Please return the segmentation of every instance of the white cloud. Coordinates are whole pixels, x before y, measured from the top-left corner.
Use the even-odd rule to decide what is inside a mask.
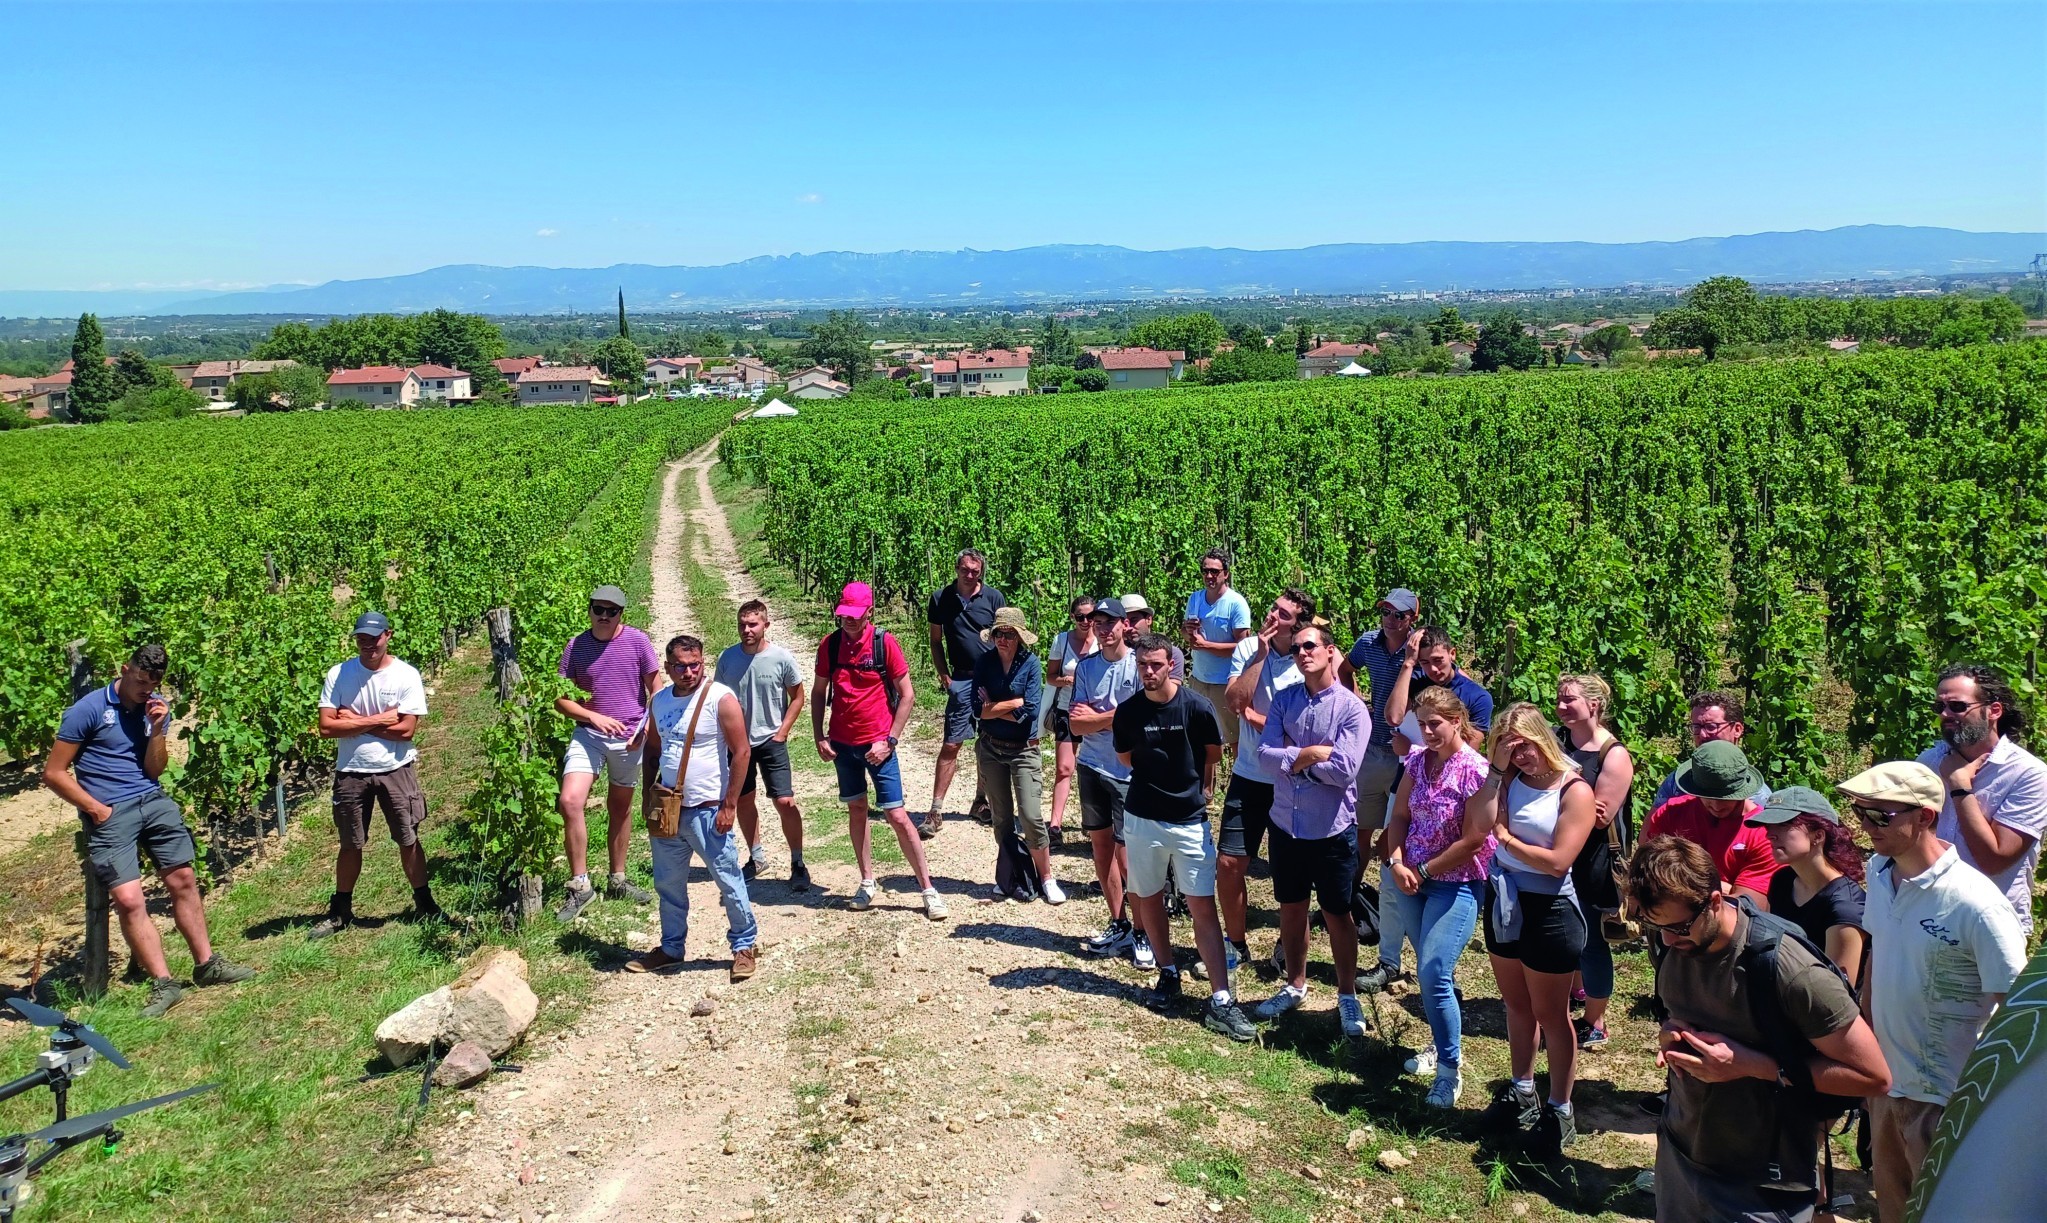
[[[536,237],[545,238],[550,238],[558,235],[559,230],[554,228],[541,228],[536,231]]]
[[[815,192],[809,192],[797,196],[797,202],[809,205],[821,204],[825,198],[819,193]]]

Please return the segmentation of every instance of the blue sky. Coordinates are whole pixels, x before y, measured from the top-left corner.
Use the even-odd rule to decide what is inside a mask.
[[[203,6],[0,3],[11,118],[0,137],[12,186],[0,194],[0,288],[222,287],[394,274],[445,264],[713,263],[796,251],[997,248],[1053,242],[1276,248],[1327,242],[1438,239],[1627,241],[1877,222],[2010,230],[2047,230],[2047,5],[1664,4],[1271,5],[707,4],[506,6],[477,3]]]

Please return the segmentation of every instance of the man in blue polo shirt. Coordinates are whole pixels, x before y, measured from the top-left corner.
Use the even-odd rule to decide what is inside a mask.
[[[244,981],[255,974],[212,950],[194,870],[195,844],[179,807],[156,782],[168,763],[169,705],[155,689],[167,667],[167,655],[161,645],[141,646],[121,668],[120,679],[84,697],[66,710],[44,767],[43,782],[62,799],[77,808],[88,835],[88,857],[92,870],[107,888],[135,963],[152,979],[143,1015],[159,1017],[182,999],[183,989],[170,974],[158,931],[146,911],[138,850],[146,850],[170,895],[175,922],[190,947],[195,964],[193,983],[202,986]]]

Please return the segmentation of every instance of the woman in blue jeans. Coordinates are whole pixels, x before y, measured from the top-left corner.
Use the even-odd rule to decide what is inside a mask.
[[[1454,968],[1473,935],[1493,848],[1491,806],[1471,800],[1485,785],[1489,762],[1469,741],[1478,734],[1464,705],[1448,686],[1436,686],[1417,695],[1414,707],[1423,742],[1409,753],[1382,844],[1387,864],[1398,890],[1381,899],[1396,906],[1417,950],[1419,987],[1433,1043],[1406,1064],[1410,1073],[1435,1075],[1426,1102],[1442,1109],[1454,1107],[1461,1092],[1461,1009],[1454,990]]]

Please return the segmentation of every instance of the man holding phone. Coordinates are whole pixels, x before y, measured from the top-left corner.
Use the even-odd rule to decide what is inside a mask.
[[[193,984],[203,987],[251,979],[254,971],[230,962],[212,948],[193,866],[197,848],[178,805],[157,782],[168,763],[169,704],[156,689],[168,666],[164,647],[149,643],[136,649],[116,680],[67,708],[42,772],[45,785],[77,809],[87,832],[88,859],[92,870],[107,888],[133,959],[152,982],[142,1014],[158,1018],[183,999],[183,987],[170,975],[160,936],[148,912],[140,875],[140,851],[146,851],[170,895],[174,919],[194,958]]]

